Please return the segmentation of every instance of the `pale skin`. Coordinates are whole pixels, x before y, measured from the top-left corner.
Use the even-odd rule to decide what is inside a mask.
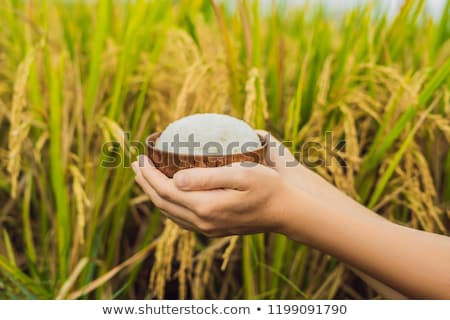
[[[137,182],[156,205],[168,217],[184,228],[211,236],[241,235],[262,232],[272,232],[279,233],[334,256],[410,298],[450,299],[450,238],[409,228],[390,222],[363,206],[337,189],[318,175],[295,161],[294,157],[286,150],[282,156],[277,148],[269,148],[272,167],[260,165],[247,166],[240,163],[218,168],[195,168],[178,171],[171,180],[157,170],[146,156],[133,164]],[[296,165],[286,166],[287,161]],[[272,138],[280,146],[279,142]]]

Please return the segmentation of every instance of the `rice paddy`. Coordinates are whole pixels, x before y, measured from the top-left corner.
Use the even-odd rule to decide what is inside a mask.
[[[173,222],[166,220],[137,186],[130,165],[143,150],[143,141],[148,134],[164,129],[171,122],[189,114],[201,112],[225,113],[243,119],[256,128],[271,131],[304,163],[318,158],[322,164],[311,168],[352,197],[388,219],[410,227],[448,235],[450,225],[450,0],[438,18],[427,13],[424,0],[406,0],[396,16],[390,18],[375,1],[337,16],[311,3],[290,9],[281,1],[274,1],[268,10],[255,1],[216,2],[211,0],[149,1],[30,1],[0,0],[0,299],[134,299],[138,298],[215,299],[376,299],[388,297],[381,286],[334,258],[275,233],[211,239],[178,228]],[[323,144],[331,136],[331,147],[304,149],[310,143]]]

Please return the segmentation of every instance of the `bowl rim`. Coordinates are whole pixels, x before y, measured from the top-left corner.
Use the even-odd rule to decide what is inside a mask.
[[[255,132],[260,140],[261,146],[253,150],[242,153],[229,154],[215,155],[189,154],[183,153],[174,153],[174,152],[157,149],[154,144],[162,132],[158,131],[152,133],[146,137],[145,142],[147,148],[153,151],[170,156],[197,157],[215,158],[226,157],[236,157],[242,155],[248,155],[257,153],[267,148],[268,143],[268,139],[263,135],[257,132]]]

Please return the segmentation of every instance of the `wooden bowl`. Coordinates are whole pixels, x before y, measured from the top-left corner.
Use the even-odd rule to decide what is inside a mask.
[[[176,172],[185,169],[197,167],[202,167],[200,168],[225,166],[234,162],[252,162],[264,164],[267,147],[267,142],[265,137],[258,134],[262,146],[252,151],[238,154],[218,155],[204,155],[182,154],[178,154],[171,152],[156,149],[155,144],[161,133],[160,132],[156,132],[147,137],[146,140],[147,155],[152,161],[156,167],[168,177],[172,178]]]

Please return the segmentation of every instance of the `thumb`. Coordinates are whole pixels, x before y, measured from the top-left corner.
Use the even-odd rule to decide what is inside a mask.
[[[245,176],[239,162],[229,166],[209,168],[194,168],[182,170],[176,173],[173,178],[176,186],[180,189],[187,191],[221,189],[231,189],[246,190]]]
[[[267,144],[267,150],[265,158],[266,165],[273,168],[278,171],[282,171],[288,167],[297,166],[298,162],[288,148],[272,135],[268,132],[264,130],[256,130],[257,133],[265,137]]]

